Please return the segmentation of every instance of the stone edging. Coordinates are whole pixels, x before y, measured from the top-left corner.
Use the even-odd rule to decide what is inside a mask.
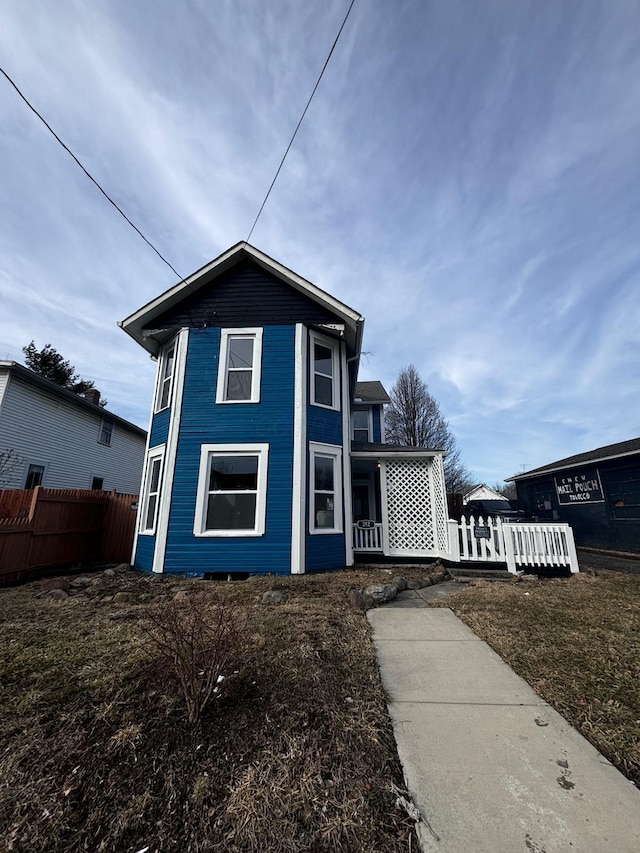
[[[436,570],[423,578],[408,580],[401,576],[397,576],[389,583],[380,583],[372,584],[364,588],[348,590],[349,603],[355,608],[364,611],[388,602],[394,599],[398,593],[408,589],[420,589],[451,579],[448,571],[440,566],[436,566]]]

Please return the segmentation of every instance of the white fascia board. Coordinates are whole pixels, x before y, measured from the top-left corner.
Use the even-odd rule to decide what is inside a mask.
[[[386,459],[394,458],[413,459],[433,458],[438,456],[443,457],[447,455],[447,451],[440,451],[436,450],[432,451],[415,451],[417,452],[401,451],[373,450],[371,451],[352,451],[350,454],[351,458],[358,458],[369,459],[373,458]]]
[[[240,242],[136,311],[117,324],[136,341],[150,352],[154,351],[153,342],[143,340],[142,327],[160,313],[175,305],[185,296],[187,291],[196,292],[201,285],[200,281],[214,271],[220,274],[230,267],[238,255],[243,252],[250,256],[261,266],[316,302],[323,305],[346,321],[353,331],[356,351],[360,351],[362,336],[363,317],[351,308],[246,242]]]

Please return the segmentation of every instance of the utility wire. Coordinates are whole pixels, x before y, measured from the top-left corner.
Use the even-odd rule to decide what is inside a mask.
[[[351,0],[349,7],[318,78],[302,114],[287,147],[273,179],[251,228],[246,241],[248,243],[250,239],[277,179],[283,166],[290,149],[293,143],[325,71],[349,16],[355,0]]]
[[[180,275],[172,265],[114,201],[84,166],[78,158],[62,140],[39,112],[29,101],[9,75],[0,66],[0,72],[5,77],[28,107],[41,121],[57,141],[76,163],[89,179],[98,189],[107,200],[158,256],[172,271],[180,279],[180,283],[186,283],[184,278]]]

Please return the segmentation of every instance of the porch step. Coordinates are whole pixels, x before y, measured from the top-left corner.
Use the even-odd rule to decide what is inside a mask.
[[[469,582],[478,579],[507,582],[511,582],[514,578],[523,573],[520,571],[515,575],[502,568],[491,568],[466,566],[462,567],[456,567],[448,566],[448,571],[452,578],[459,582]]]

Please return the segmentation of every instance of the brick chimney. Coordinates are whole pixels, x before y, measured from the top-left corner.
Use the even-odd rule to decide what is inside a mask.
[[[100,391],[94,388],[87,391],[84,396],[90,402],[96,405],[99,405],[100,399]]]

